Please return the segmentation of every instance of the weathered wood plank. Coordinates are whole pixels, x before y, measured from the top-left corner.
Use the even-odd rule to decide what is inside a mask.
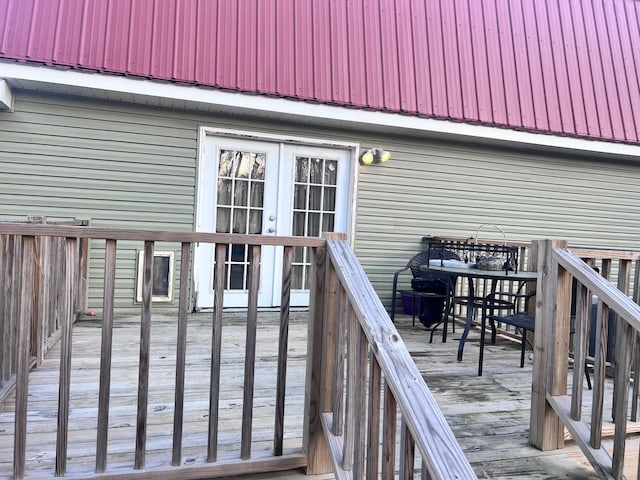
[[[145,241],[144,246],[143,278],[142,287],[142,300],[140,324],[140,353],[138,375],[138,391],[135,451],[135,459],[134,468],[139,470],[145,468],[147,425],[147,416],[149,385],[151,322],[151,311],[153,276],[154,241]]]
[[[160,242],[193,243],[197,242],[206,243],[238,244],[272,246],[299,246],[318,247],[323,245],[325,241],[323,238],[313,237],[270,236],[255,234],[235,234],[192,232],[151,231],[153,230],[131,229],[100,228],[85,226],[75,226],[3,223],[0,227],[0,234],[63,237],[98,239],[149,241]]]
[[[30,333],[33,310],[32,300],[33,294],[32,288],[33,284],[35,253],[34,237],[23,237],[20,250],[14,252],[19,258],[15,258],[14,268],[19,269],[20,273],[14,277],[19,283],[14,284],[14,297],[16,301],[18,312],[18,320],[16,336],[10,340],[16,341],[16,397],[13,465],[14,469],[14,479],[20,480],[24,478],[26,455],[28,385]]]
[[[385,381],[384,392],[384,401],[383,422],[385,426],[382,435],[382,449],[381,478],[384,480],[392,480],[395,476],[396,429],[397,427],[397,404],[394,396],[388,384]]]
[[[370,373],[368,399],[368,414],[367,451],[367,461],[365,478],[378,478],[379,467],[378,464],[380,456],[380,440],[381,404],[380,400],[382,383],[381,378],[381,371],[374,354],[369,355],[369,369]]]
[[[587,351],[588,333],[591,311],[591,295],[584,285],[578,283],[576,294],[576,311],[574,329],[575,329],[573,346],[574,362],[574,374],[572,380],[572,400],[571,415],[572,419],[577,421],[581,419],[581,411],[583,400],[583,380],[585,373],[585,366]]]
[[[218,243],[215,247],[215,257],[214,314],[211,338],[210,386],[209,399],[208,444],[207,453],[207,462],[213,462],[217,460],[218,431],[220,389],[221,349],[222,341],[223,305],[225,282],[225,272],[226,252],[229,245]]]
[[[285,399],[286,397],[286,378],[288,351],[288,339],[290,308],[291,278],[293,254],[293,247],[286,246],[283,252],[282,287],[280,307],[280,326],[278,342],[277,382],[276,387],[276,395],[275,399],[276,403],[274,426],[274,454],[277,456],[282,455],[283,450],[284,430]]]
[[[399,475],[401,479],[412,480],[413,478],[413,468],[415,452],[415,444],[407,425],[403,422],[401,422],[400,441],[400,462]]]
[[[335,385],[332,402],[333,422],[332,426],[334,435],[342,436],[344,432],[344,407],[345,403],[344,398],[345,376],[346,348],[346,331],[348,322],[350,307],[348,304],[346,294],[343,288],[339,288],[338,293],[337,300],[339,304],[338,310],[339,314],[335,336],[334,357],[334,381]]]
[[[324,321],[325,317],[324,310],[325,277],[326,259],[326,245],[312,249],[311,254],[310,296],[309,307],[309,325],[307,345],[307,364],[305,382],[303,449],[308,456],[307,474],[319,474],[331,471],[331,461],[327,442],[322,430],[321,421],[322,406],[321,397],[321,375],[323,354],[322,350],[323,342]]]
[[[245,348],[246,349],[244,365],[244,390],[242,424],[241,451],[240,455],[242,459],[248,459],[251,455],[251,447],[253,419],[253,405],[255,370],[255,359],[257,324],[257,309],[259,288],[261,248],[259,244],[250,246],[248,284],[248,297],[247,324]]]
[[[558,271],[552,260],[553,249],[566,245],[557,241],[545,240],[537,242],[538,254],[538,274],[536,304],[536,331],[534,337],[534,359],[532,384],[532,396],[530,428],[530,444],[542,450],[550,450],[560,448],[564,443],[563,428],[560,419],[548,402],[545,393],[552,390],[551,379],[556,368],[553,363],[558,363],[555,350],[557,343],[554,338],[556,330],[554,326],[556,319],[556,304],[560,290],[558,284]],[[562,359],[566,363],[568,356]],[[558,380],[554,380],[558,388]],[[561,351],[556,354],[561,356]]]
[[[114,305],[115,271],[117,245],[115,240],[107,240],[105,246],[104,288],[103,293],[102,322],[100,365],[100,373],[96,451],[96,472],[100,473],[106,471],[107,460],[109,405],[111,378],[111,371]]]
[[[173,437],[172,462],[173,467],[181,464],[182,446],[182,439],[184,412],[184,403],[186,359],[187,329],[189,302],[189,276],[191,269],[191,244],[187,242],[183,242],[181,246],[180,266],[178,318],[176,349],[176,362],[174,408]]]

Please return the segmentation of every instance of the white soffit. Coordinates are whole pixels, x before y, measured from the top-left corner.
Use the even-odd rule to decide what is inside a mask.
[[[7,82],[0,77],[0,111],[7,111],[5,110],[13,111],[13,94],[11,88]]]
[[[0,85],[5,86],[11,100],[9,85],[17,89],[24,89],[167,107],[270,118],[322,126],[351,128],[357,130],[456,139],[481,143],[500,144],[518,147],[551,149],[568,153],[584,153],[630,157],[631,160],[640,160],[640,146],[618,143],[542,134],[478,125],[337,106],[318,104],[263,95],[255,95],[146,79],[13,63],[0,62]],[[4,96],[0,93],[0,100],[4,103]]]

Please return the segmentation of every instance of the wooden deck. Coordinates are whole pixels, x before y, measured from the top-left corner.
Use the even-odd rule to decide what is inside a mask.
[[[528,446],[529,404],[531,385],[531,356],[523,370],[519,368],[519,351],[514,343],[504,338],[486,349],[484,376],[477,378],[478,332],[471,333],[462,362],[456,362],[456,350],[461,328],[443,344],[437,334],[432,344],[428,344],[428,335],[420,325],[412,326],[410,317],[397,315],[396,326],[479,478],[505,479],[530,478],[559,479],[598,479],[576,445],[569,440],[564,450],[543,452]],[[91,477],[95,465],[100,329],[99,319],[84,318],[74,324],[68,462],[68,478]],[[137,383],[140,330],[138,317],[115,319],[109,433],[109,464],[133,465],[134,460]],[[152,339],[147,444],[147,466],[166,464],[171,460],[172,421],[174,388],[176,320],[170,316],[153,315],[151,330]],[[199,462],[206,457],[211,331],[211,313],[190,315],[188,326],[187,366],[183,465]],[[31,373],[29,389],[26,478],[50,477],[54,467],[59,351],[56,345],[39,368]],[[243,313],[226,313],[222,337],[221,405],[219,431],[219,461],[225,461],[225,447],[239,444],[243,394],[245,322]],[[258,322],[258,334],[252,459],[272,450],[275,410],[275,389],[278,328],[278,313],[260,312]],[[301,451],[302,441],[304,382],[306,359],[306,312],[292,313],[289,331],[289,361],[287,373],[287,401],[285,413],[285,451]],[[13,417],[14,399],[10,396],[0,415],[0,479],[11,479]],[[298,471],[278,473],[277,478],[329,478],[333,476],[305,477]],[[638,441],[631,437],[629,455],[637,463]],[[628,478],[636,478],[637,465],[627,465]]]

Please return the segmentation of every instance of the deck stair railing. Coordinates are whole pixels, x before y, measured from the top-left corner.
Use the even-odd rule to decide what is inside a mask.
[[[630,277],[638,278],[640,267],[638,254],[618,255],[616,286],[566,246],[566,242],[545,240],[538,242],[538,272],[536,325],[533,374],[530,443],[544,450],[563,448],[564,442],[564,427],[568,430],[602,479],[624,479],[625,441],[629,432],[629,419],[637,421],[638,383],[634,377],[632,393],[629,392],[631,374],[640,372],[640,352],[638,340],[640,329],[640,289],[636,280],[631,293]],[[594,377],[590,411],[586,406],[583,383],[593,299],[597,300],[595,342]],[[573,349],[574,362],[570,391],[567,359],[569,348],[571,307],[570,301],[573,278],[577,284]],[[612,454],[603,447],[603,421],[610,412],[614,423]],[[606,355],[607,349],[613,349],[613,389],[605,389]],[[615,332],[614,345],[608,345],[609,314],[609,310],[614,312]],[[588,258],[597,258],[598,252],[578,251],[579,255]],[[605,269],[609,262],[605,257]],[[611,405],[611,411],[604,406]]]
[[[329,238],[325,249],[318,249],[316,265],[325,265],[325,269],[318,269],[313,298],[314,330],[310,332],[309,345],[313,371],[320,374],[312,380],[312,396],[319,402],[312,409],[321,412],[320,425],[313,425],[309,437],[310,473],[328,471],[326,461],[330,457],[336,478],[393,478],[410,479],[418,469],[422,478],[437,479],[468,479],[477,478],[438,406],[353,252],[345,240]],[[396,452],[397,434],[400,447]]]
[[[20,246],[18,270],[3,279],[5,287],[18,290],[19,311],[2,312],[1,323],[15,322],[17,351],[13,431],[2,434],[4,443],[13,433],[13,461],[0,463],[0,476],[21,480],[27,478],[81,478],[102,477],[114,479],[215,478],[273,472],[306,467],[310,474],[335,468],[336,478],[374,478],[368,475],[381,459],[383,477],[392,478],[399,467],[402,479],[412,477],[414,451],[418,450],[425,474],[434,479],[476,478],[440,411],[347,242],[336,239],[132,230],[38,224],[0,224],[0,238],[12,237]],[[206,421],[185,423],[189,384],[185,382],[187,363],[187,321],[190,310],[191,264],[194,244],[213,244],[216,280],[224,278],[226,254],[231,245],[244,245],[248,252],[246,334],[239,444],[220,446],[221,387],[220,383],[224,282],[215,280],[215,307],[212,316],[209,395]],[[54,421],[57,427],[47,451],[55,452],[55,459],[27,460],[27,444],[34,434],[28,430],[29,406],[39,394],[29,391],[31,325],[38,315],[29,300],[42,293],[43,284],[37,282],[38,244],[48,237],[63,245],[57,262],[59,273],[55,280],[62,303],[45,315],[60,326],[60,350],[58,400]],[[103,264],[102,318],[95,350],[100,363],[95,418],[84,423],[96,422],[90,443],[96,448],[79,463],[70,461],[70,454],[76,446],[69,413],[74,401],[72,379],[73,333],[80,291],[78,283],[78,244],[89,241]],[[109,450],[112,423],[110,401],[115,378],[110,377],[112,360],[117,351],[114,342],[116,286],[120,279],[116,267],[120,249],[130,249],[132,244],[144,251],[137,379],[132,381],[137,394],[127,405],[135,419],[130,446],[113,456]],[[150,458],[147,436],[154,418],[150,402],[150,372],[155,357],[151,356],[153,261],[156,244],[173,245],[179,263],[178,302],[175,339],[171,340],[175,365],[172,409],[167,409],[167,451]],[[255,454],[253,419],[258,312],[257,308],[262,249],[266,246],[282,247],[282,284],[272,449]],[[294,248],[310,248],[312,279],[304,417],[299,429],[305,433],[298,449],[282,446],[289,432],[284,430],[290,294]],[[190,446],[188,463],[182,441],[190,434],[204,438],[203,445]],[[403,447],[395,454],[395,431],[399,420]],[[341,360],[348,365],[344,384],[342,378]],[[92,271],[98,271],[98,262],[94,261]],[[379,402],[384,389],[384,406]]]

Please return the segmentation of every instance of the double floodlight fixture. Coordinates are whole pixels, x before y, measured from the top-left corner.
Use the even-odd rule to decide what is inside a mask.
[[[360,163],[366,165],[373,164],[377,164],[385,162],[390,159],[391,155],[390,152],[378,147],[370,148],[364,151],[360,158]]]

